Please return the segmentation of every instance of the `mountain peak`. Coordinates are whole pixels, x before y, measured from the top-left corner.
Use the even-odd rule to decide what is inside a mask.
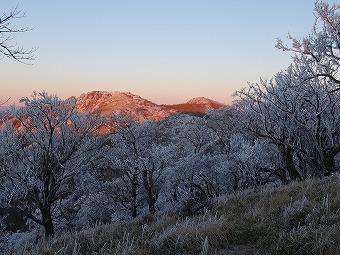
[[[206,104],[213,106],[212,108],[218,108],[223,106],[225,105],[221,103],[204,97],[196,97],[191,99],[186,103],[189,104],[195,104],[208,105]]]
[[[142,98],[129,92],[121,92],[115,91],[117,92],[98,91],[92,91],[90,92],[84,93],[79,96],[78,100],[90,100],[98,102],[100,101],[104,101],[111,98],[111,99],[120,100],[129,100],[135,98],[141,99]]]
[[[108,114],[112,113],[119,114],[128,114],[140,121],[149,120],[159,120],[164,118],[175,112],[202,113],[206,112],[210,108],[217,109],[227,105],[204,97],[198,97],[190,99],[188,102],[180,104],[168,105],[158,105],[137,95],[127,92],[123,92],[91,91],[93,92],[82,93],[77,99],[77,109],[82,112],[87,111],[97,111],[102,114]]]
[[[204,97],[198,97],[190,99],[188,102],[180,104],[168,105],[158,105],[137,95],[127,92],[123,92],[91,91],[80,95],[79,97],[70,97],[76,99],[76,107],[79,112],[97,112],[103,115],[116,114],[129,115],[138,122],[142,122],[147,120],[154,121],[158,121],[163,119],[176,112],[180,112],[198,114],[203,114],[210,108],[217,109],[226,105]],[[0,126],[6,121],[11,119],[16,126],[19,122],[4,113],[0,113]],[[106,132],[105,127],[101,132]]]
[[[76,106],[79,111],[99,111],[100,114],[127,114],[131,116],[139,121],[152,120],[156,121],[162,119],[166,117],[174,112],[174,110],[167,109],[163,106],[160,106],[137,95],[135,95],[129,92],[121,92],[91,91],[93,92],[83,93],[78,97]]]
[[[211,108],[216,109],[226,106],[225,104],[216,101],[203,97],[196,97],[191,99],[185,103],[172,105],[170,105],[166,106],[180,112],[195,113],[205,113],[207,110]]]

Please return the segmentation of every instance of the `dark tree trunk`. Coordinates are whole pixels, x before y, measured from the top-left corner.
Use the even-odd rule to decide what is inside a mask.
[[[156,196],[155,193],[154,188],[152,175],[152,171],[148,171],[146,170],[144,171],[143,172],[142,181],[147,194],[147,200],[149,211],[152,215],[153,213],[154,215],[155,211]]]
[[[304,179],[308,176],[308,163],[306,158],[303,154],[299,153],[296,153],[296,155],[298,159],[298,167],[300,171],[301,175],[301,178]]]
[[[324,156],[324,161],[325,169],[324,176],[328,176],[335,172],[335,160],[334,160],[336,153],[332,152],[325,155]]]
[[[148,198],[148,202],[149,212],[152,214],[154,214],[156,210],[155,209],[155,201],[154,196],[152,196]]]
[[[280,168],[279,175],[279,177],[283,185],[287,184],[288,183],[286,171],[288,170],[284,167],[282,168]]]
[[[234,173],[232,173],[233,177],[232,182],[233,180],[233,191],[236,192],[238,190],[239,186],[240,178]]]
[[[300,175],[295,166],[293,159],[294,154],[294,150],[290,147],[286,147],[288,148],[285,148],[284,153],[285,166],[286,166],[289,176],[292,180],[300,180],[302,179]]]
[[[136,218],[137,216],[137,207],[135,203],[131,205],[131,216],[132,218]]]
[[[130,209],[132,218],[136,218],[137,216],[137,185],[138,187],[137,181],[137,177],[135,176],[134,175],[131,184],[131,207]]]
[[[41,211],[42,214],[43,226],[45,230],[45,238],[49,238],[54,236],[54,227],[52,219],[51,211],[50,206],[45,206]]]

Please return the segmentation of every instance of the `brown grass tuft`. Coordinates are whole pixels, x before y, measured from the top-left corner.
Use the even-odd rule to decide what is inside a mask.
[[[99,226],[91,229],[74,232],[63,233],[49,241],[41,241],[35,246],[29,246],[7,254],[26,254],[30,255],[41,254],[72,254],[77,255],[96,254],[100,255],[109,254],[137,254],[141,255],[172,254],[237,254],[241,255],[250,254],[327,254],[331,255],[340,253],[340,179],[334,177],[321,180],[308,180],[304,182],[298,182],[277,188],[263,188],[218,198],[213,209],[196,216],[183,218],[177,215],[167,214],[159,214],[125,224],[116,224]]]

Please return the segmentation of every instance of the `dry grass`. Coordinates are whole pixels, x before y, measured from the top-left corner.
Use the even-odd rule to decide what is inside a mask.
[[[266,188],[218,198],[214,209],[190,218],[182,218],[176,215],[162,214],[147,217],[141,220],[123,224],[105,225],[82,231],[65,233],[49,241],[42,241],[33,247],[28,246],[19,251],[7,253],[11,254],[44,254],[48,255],[65,254],[80,255],[91,254],[138,254],[142,255],[171,254],[237,254],[241,255],[250,254],[340,254],[340,179],[334,177],[321,180],[310,180],[277,188]]]

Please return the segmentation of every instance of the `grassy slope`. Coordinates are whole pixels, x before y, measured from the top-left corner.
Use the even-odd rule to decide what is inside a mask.
[[[331,177],[321,181],[311,180],[277,188],[266,188],[218,198],[214,209],[193,217],[185,218],[174,215],[164,214],[147,217],[141,220],[125,224],[117,224],[101,226],[91,229],[64,234],[49,241],[43,241],[33,248],[20,251],[16,254],[143,254],[263,254],[340,254],[340,178]]]

